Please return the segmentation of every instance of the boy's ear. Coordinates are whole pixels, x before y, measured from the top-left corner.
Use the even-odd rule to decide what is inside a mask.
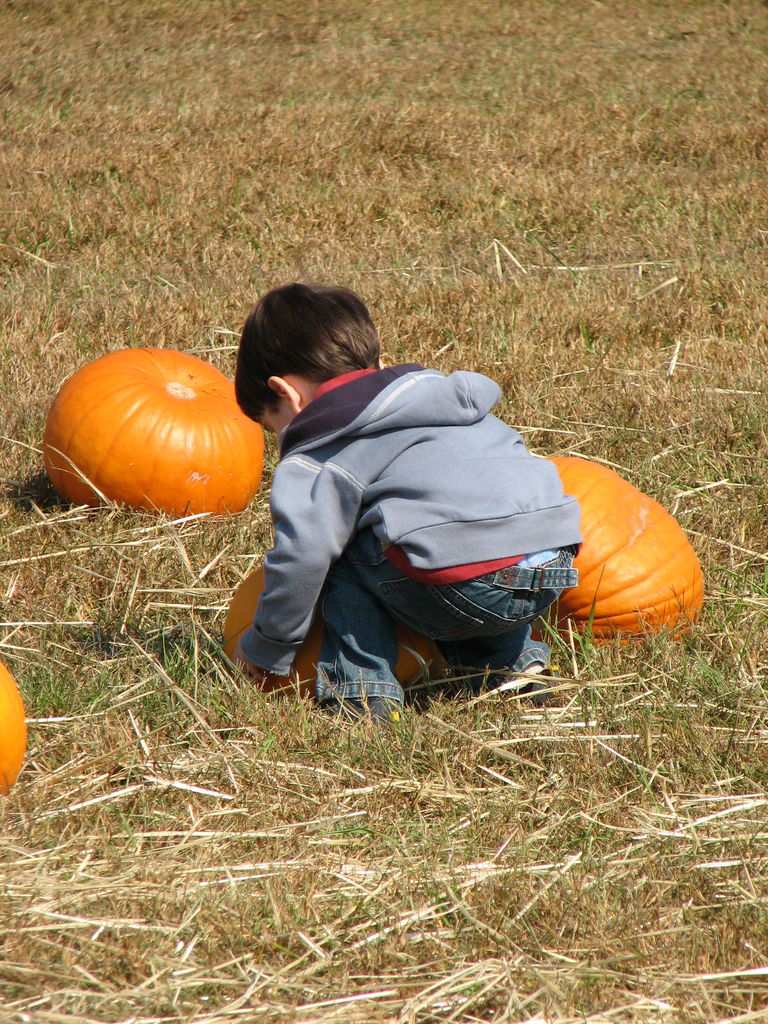
[[[297,375],[290,374],[283,377],[274,375],[268,378],[267,385],[279,398],[284,400],[294,415],[298,414],[313,398],[318,385],[305,380]]]
[[[268,378],[267,385],[275,394],[280,399],[284,400],[294,415],[298,414],[301,408],[300,400],[300,396],[297,391],[285,378],[275,375]]]
[[[267,385],[278,397],[287,398],[291,390],[290,386],[284,378],[279,376],[273,375],[268,378]]]

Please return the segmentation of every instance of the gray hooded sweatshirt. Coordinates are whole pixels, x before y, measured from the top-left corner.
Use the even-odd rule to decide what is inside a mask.
[[[283,675],[289,672],[295,656],[308,631],[329,569],[360,528],[371,527],[384,546],[397,545],[416,569],[434,569],[517,556],[581,542],[580,511],[576,498],[564,494],[555,464],[530,454],[520,434],[489,412],[501,396],[498,384],[478,373],[462,371],[448,375],[406,363],[359,377],[319,395],[283,430],[279,438],[280,458],[273,480],[270,501],[275,541],[264,562],[265,584],[252,627],[242,636],[241,647],[247,659],[261,668]]]

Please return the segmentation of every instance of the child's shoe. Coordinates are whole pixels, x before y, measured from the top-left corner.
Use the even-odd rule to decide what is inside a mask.
[[[369,720],[376,726],[390,725],[400,720],[401,706],[398,701],[386,697],[372,696],[365,699],[348,698],[344,699],[332,699],[323,701],[320,706],[322,710],[329,714],[352,720]]]
[[[547,666],[537,663],[528,667],[523,675],[506,680],[493,689],[503,692],[507,692],[516,697],[524,697],[527,703],[531,703],[537,707],[545,706],[553,697],[555,683],[551,681],[558,676],[558,668],[554,665]],[[532,674],[539,678],[528,679]]]

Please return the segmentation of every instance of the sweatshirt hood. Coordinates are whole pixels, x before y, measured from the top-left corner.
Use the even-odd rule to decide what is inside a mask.
[[[279,437],[281,458],[301,450],[307,450],[348,435],[365,436],[393,429],[471,424],[485,416],[500,398],[499,386],[483,375],[467,371],[457,371],[448,376],[416,364],[402,364],[377,371],[333,389],[315,399],[291,421]]]

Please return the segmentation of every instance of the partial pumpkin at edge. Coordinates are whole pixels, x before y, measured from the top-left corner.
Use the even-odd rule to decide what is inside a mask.
[[[7,795],[17,778],[22,766],[27,743],[27,730],[24,705],[15,680],[4,664],[0,661],[0,795]]]

